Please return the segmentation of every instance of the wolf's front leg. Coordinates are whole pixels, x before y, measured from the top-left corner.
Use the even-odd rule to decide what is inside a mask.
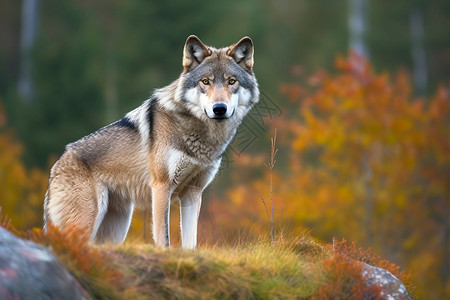
[[[166,247],[170,246],[169,227],[170,203],[171,196],[171,192],[167,184],[156,184],[152,186],[152,201],[153,237],[156,245],[162,247]]]
[[[211,183],[220,166],[221,158],[219,158],[205,170],[192,179],[185,194],[183,196],[181,200],[180,206],[182,242],[182,248],[195,249],[197,244],[197,230],[199,214],[202,200],[202,194],[206,187]]]
[[[197,230],[199,214],[202,200],[202,189],[195,188],[191,188],[184,197],[180,201],[180,209],[181,227],[182,247],[188,249],[195,249],[197,242]]]

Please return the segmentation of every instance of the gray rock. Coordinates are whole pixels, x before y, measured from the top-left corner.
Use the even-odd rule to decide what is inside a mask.
[[[71,275],[57,260],[48,250],[32,242],[23,240],[15,236],[0,226],[0,299],[84,299],[82,289],[78,283]]]
[[[388,271],[384,269],[365,264],[362,270],[362,274],[366,277],[366,281],[368,285],[379,285],[382,289],[381,295],[384,299],[391,300],[410,300],[411,298],[402,282]]]

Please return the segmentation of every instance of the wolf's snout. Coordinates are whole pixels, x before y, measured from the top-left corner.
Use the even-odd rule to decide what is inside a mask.
[[[235,109],[235,105],[231,103],[218,102],[212,103],[211,102],[204,106],[204,111],[209,118],[212,119],[218,120],[218,121],[230,118],[234,113]]]
[[[221,117],[225,115],[227,111],[227,105],[224,103],[218,103],[214,104],[212,109],[214,114],[219,117]]]

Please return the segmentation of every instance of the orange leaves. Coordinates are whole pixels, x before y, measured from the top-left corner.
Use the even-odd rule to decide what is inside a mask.
[[[385,74],[381,75],[374,74],[368,63],[352,54],[349,60],[338,57],[336,64],[342,72],[334,77],[323,73],[313,78],[317,90],[303,100],[298,110],[303,119],[303,123],[292,130],[288,128],[293,134],[293,150],[300,151],[306,151],[318,146],[324,151],[321,157],[322,162],[334,168],[343,168],[342,162],[349,167],[349,162],[345,159],[350,157],[355,165],[362,164],[354,160],[370,159],[374,157],[380,157],[392,159],[396,165],[396,169],[404,168],[410,169],[415,167],[420,151],[429,142],[427,137],[431,137],[435,141],[440,141],[438,147],[448,148],[450,138],[443,136],[444,132],[448,132],[448,127],[443,121],[449,114],[448,99],[442,100],[447,96],[445,92],[440,91],[437,96],[430,104],[428,110],[424,108],[423,99],[411,99],[411,89],[408,76],[403,72],[398,75],[392,84],[389,80],[389,76]],[[445,158],[439,153],[446,153],[441,148],[435,156],[445,162]],[[437,117],[440,125],[434,124],[426,121]]]
[[[344,298],[353,299],[384,299],[381,286],[366,277],[371,275],[363,271],[365,264],[385,269],[401,281],[405,286],[408,292],[414,294],[415,288],[411,281],[411,274],[400,270],[400,267],[386,260],[382,260],[379,255],[374,255],[370,248],[367,249],[356,246],[355,241],[350,244],[344,239],[339,241],[333,239],[333,244],[327,245],[329,251],[334,254],[329,258],[322,260],[322,266],[330,281],[320,288],[316,299],[340,299]]]
[[[282,84],[280,87],[280,92],[288,97],[289,101],[294,103],[294,102],[298,101],[301,95],[305,93],[305,92],[299,85],[293,84]]]
[[[450,97],[449,93],[448,88],[440,87],[434,98],[432,100],[430,104],[429,112],[431,121],[432,120],[439,121],[442,116],[443,115],[447,114],[450,110]]]
[[[312,228],[313,234],[328,240],[333,236],[343,236],[374,247],[387,256],[394,257],[405,266],[417,267],[411,263],[417,255],[430,257],[431,265],[442,265],[442,257],[431,255],[450,242],[445,224],[447,219],[450,195],[450,97],[448,88],[440,88],[434,96],[427,99],[415,97],[408,74],[404,71],[392,76],[387,73],[377,74],[367,61],[351,53],[350,58],[337,57],[336,62],[337,72],[333,75],[322,70],[308,79],[309,85],[294,84],[282,85],[281,92],[294,103],[298,103],[297,113],[274,122],[285,144],[280,143],[280,157],[286,156],[274,170],[274,175],[279,174],[274,189],[277,198],[275,213],[288,230],[302,228]],[[247,189],[263,191],[268,182],[266,178],[249,182],[237,192],[241,194]],[[436,288],[430,288],[431,292],[442,296],[442,283],[435,283]],[[433,272],[430,268],[419,272]],[[264,220],[265,216],[262,212],[259,219]],[[244,205],[240,210],[247,211]],[[262,165],[258,170],[264,172]]]
[[[28,170],[21,161],[21,157],[23,150],[21,145],[16,141],[11,133],[3,127],[4,123],[3,112],[0,105],[0,184],[2,191],[0,194],[0,204],[3,208],[5,214],[11,216],[14,225],[22,229],[41,225],[41,214],[37,215],[35,211],[41,211],[42,203],[48,178],[44,172],[36,169]]]
[[[56,227],[49,223],[46,231],[35,228],[30,233],[30,239],[37,243],[50,247],[55,254],[60,256],[60,260],[65,261],[70,260],[74,265],[74,269],[78,269],[84,272],[97,265],[100,263],[100,255],[98,255],[98,251],[88,245],[88,236],[82,231],[74,227],[68,228],[67,230],[61,231]]]
[[[413,282],[411,277],[412,277],[410,272],[401,271],[399,266],[396,265],[386,260],[379,260],[377,264],[377,266],[384,269],[388,271],[396,277],[400,279],[410,293],[414,293],[414,292],[416,288]]]
[[[316,300],[321,299],[380,299],[384,299],[381,294],[381,288],[375,285],[367,286],[364,275],[362,275],[363,263],[351,259],[345,255],[335,254],[330,258],[322,261],[322,265],[327,277],[327,282],[322,285],[312,299]]]

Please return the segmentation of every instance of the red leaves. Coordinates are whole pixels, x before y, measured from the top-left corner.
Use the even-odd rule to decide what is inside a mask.
[[[312,298],[313,300],[324,299],[368,299],[379,300],[384,299],[381,294],[381,287],[375,285],[367,286],[365,279],[362,273],[363,263],[351,259],[347,256],[340,254],[335,254],[331,257],[322,261],[322,267],[326,274],[327,282],[322,284],[316,294]]]

